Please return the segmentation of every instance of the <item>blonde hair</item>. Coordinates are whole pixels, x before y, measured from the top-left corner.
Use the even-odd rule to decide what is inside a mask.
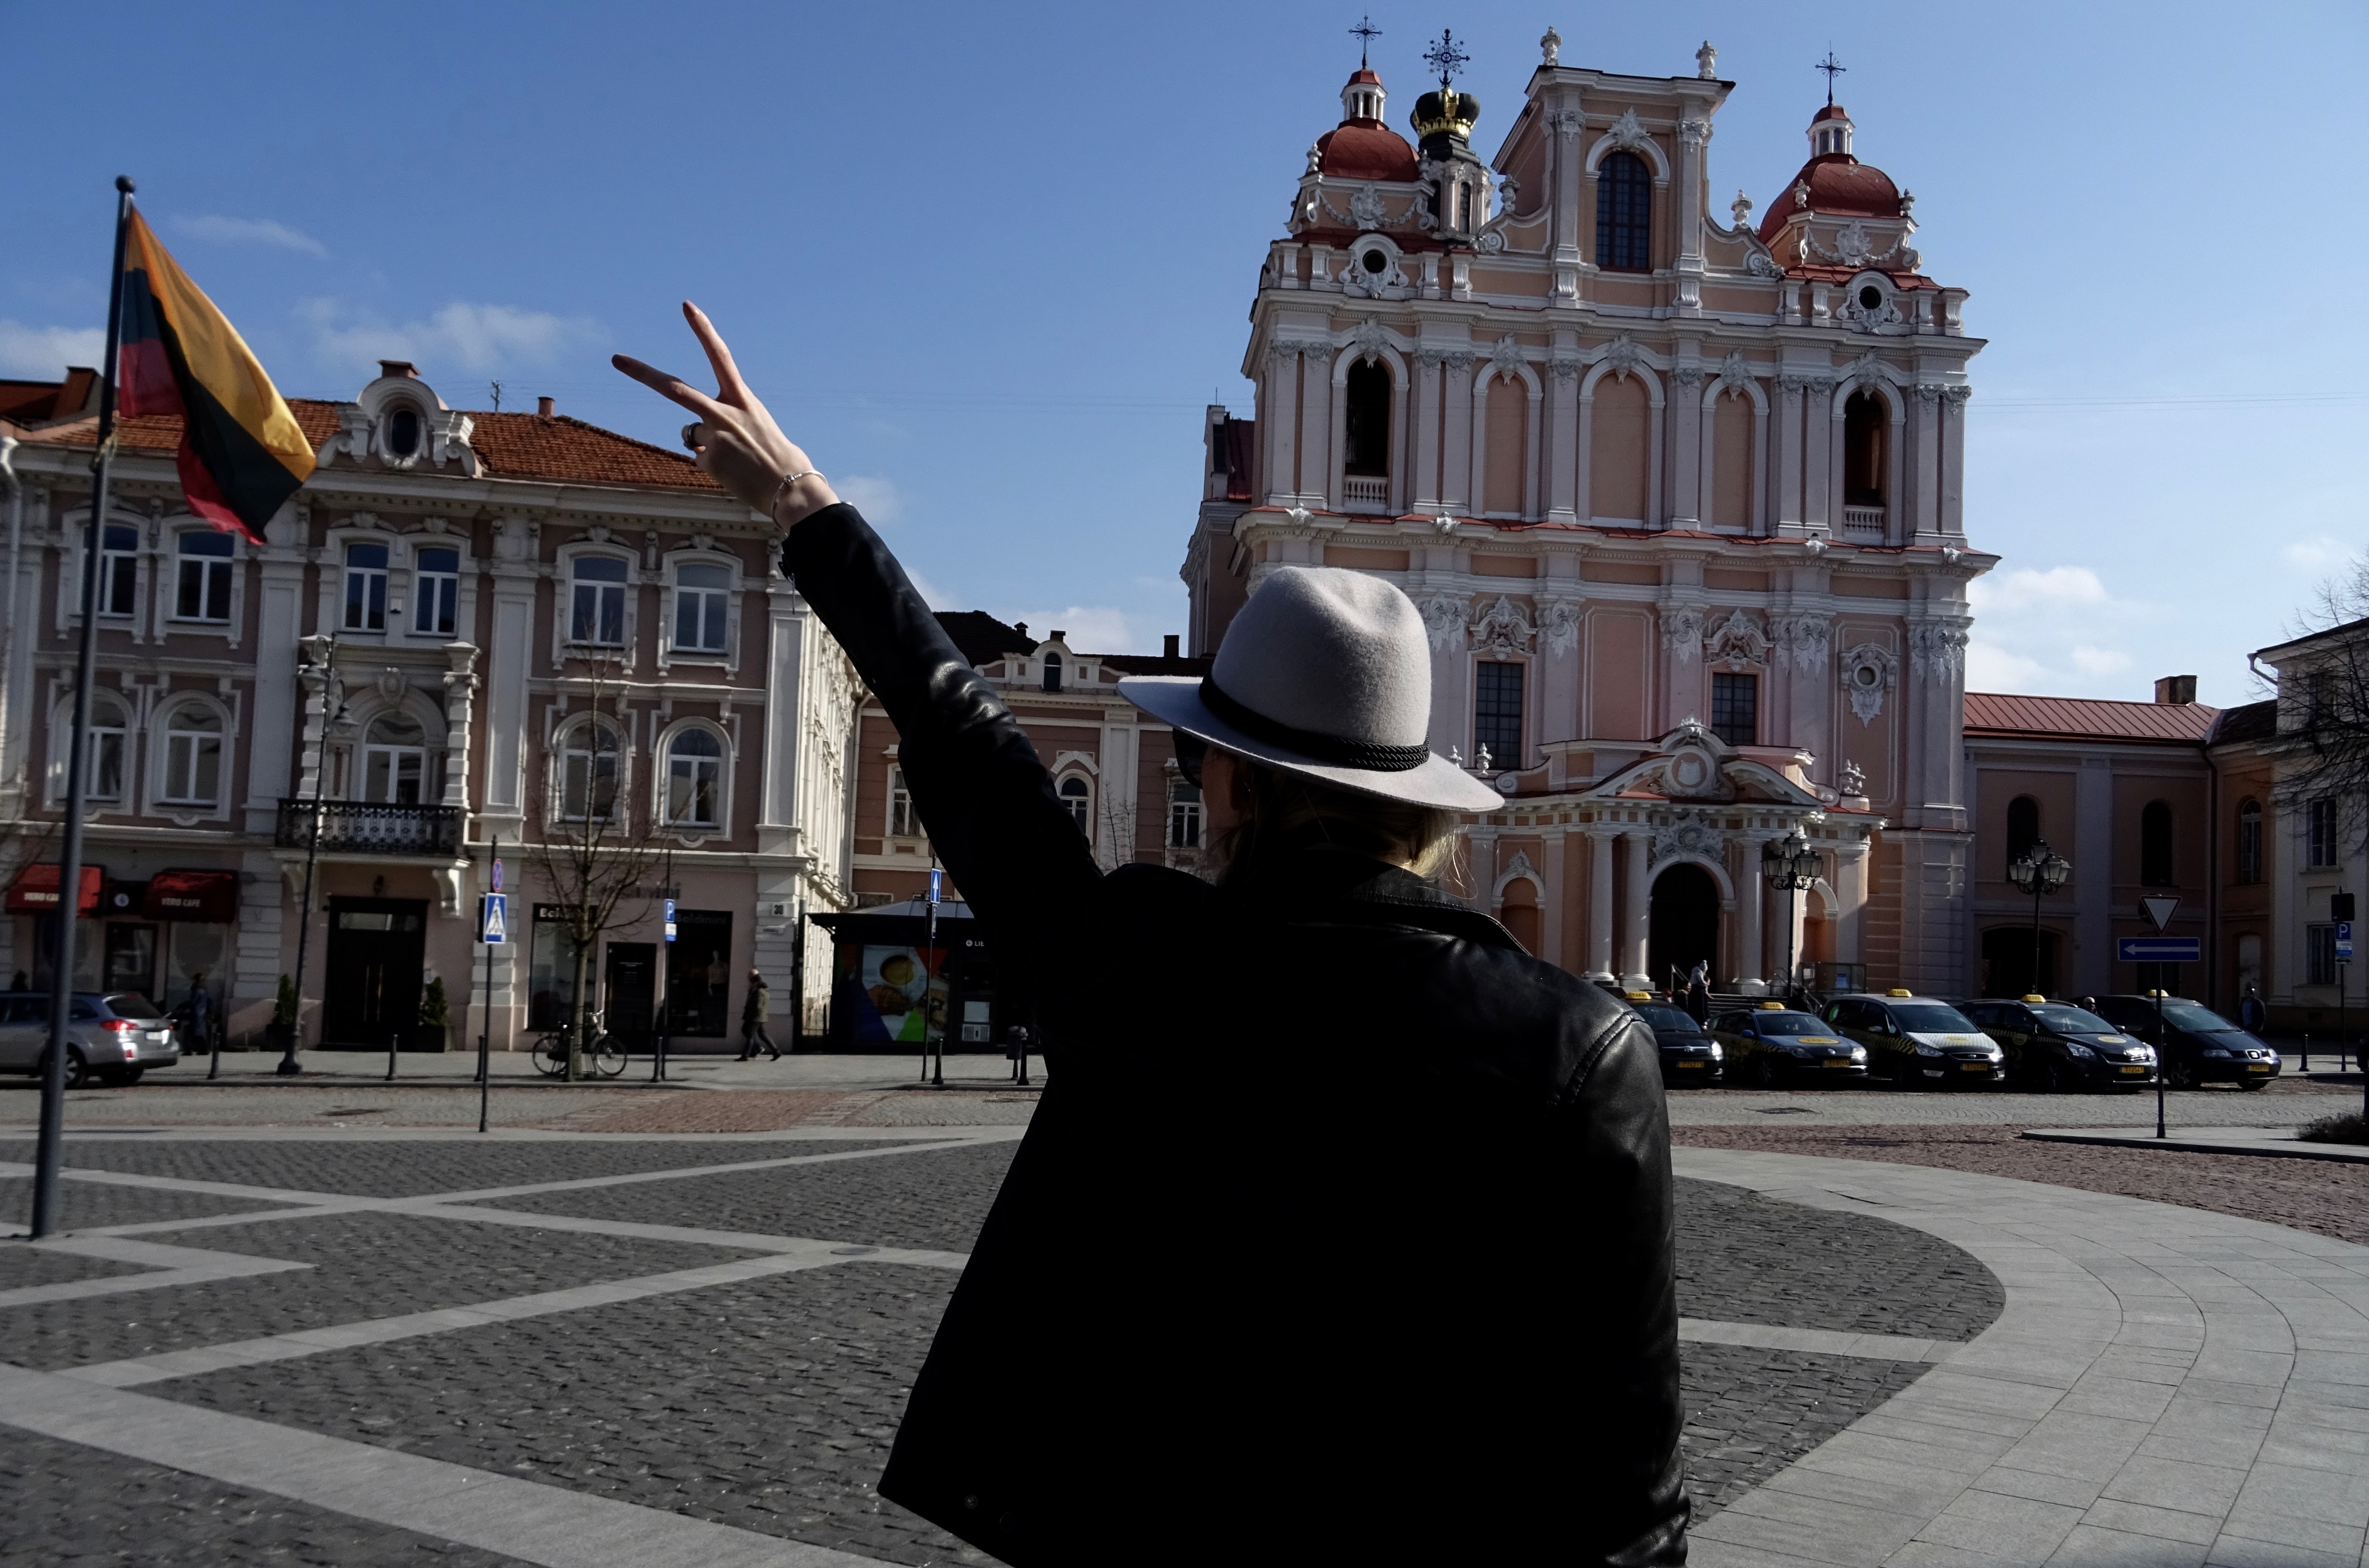
[[[1274,769],[1238,755],[1232,759],[1241,807],[1237,822],[1212,844],[1220,883],[1234,880],[1262,862],[1297,849],[1323,845],[1406,865],[1419,876],[1434,879],[1461,873],[1462,819],[1460,813],[1329,785],[1297,773]]]

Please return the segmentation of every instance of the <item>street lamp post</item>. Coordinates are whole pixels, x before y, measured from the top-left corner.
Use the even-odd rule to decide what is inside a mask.
[[[2008,864],[2008,876],[2017,888],[2033,898],[2029,994],[2041,992],[2041,898],[2057,893],[2069,877],[2071,863],[2052,850],[2043,840],[2036,840]]]
[[[1761,870],[1769,888],[1786,893],[1786,988],[1789,998],[1795,989],[1794,920],[1794,895],[1813,886],[1822,867],[1820,855],[1797,826],[1781,838],[1763,842]]]
[[[331,704],[335,676],[336,638],[332,633],[326,637],[326,650],[320,669],[323,676],[323,722],[316,748],[316,780],[310,813],[305,876],[299,912],[299,938],[295,978],[296,1013],[286,1041],[283,1058],[276,1070],[280,1076],[297,1075],[303,1070],[295,1057],[302,1032],[302,995],[308,955],[310,924],[326,778],[326,750],[331,726],[344,717],[345,704],[341,692],[337,697],[334,712]],[[390,1046],[390,1074],[392,1078],[393,1049]]]

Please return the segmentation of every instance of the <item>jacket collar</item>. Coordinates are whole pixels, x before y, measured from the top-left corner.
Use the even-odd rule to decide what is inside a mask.
[[[1415,926],[1489,945],[1521,951],[1520,944],[1501,923],[1448,895],[1435,883],[1407,869],[1351,852],[1318,846],[1286,853],[1226,890],[1273,918],[1297,921],[1310,920]]]

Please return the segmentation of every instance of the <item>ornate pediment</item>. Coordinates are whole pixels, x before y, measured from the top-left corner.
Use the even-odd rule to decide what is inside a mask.
[[[1476,651],[1505,659],[1530,651],[1536,630],[1527,612],[1508,598],[1501,595],[1493,604],[1475,610],[1471,627],[1471,647]]]
[[[1734,668],[1767,665],[1772,643],[1757,623],[1738,608],[1724,621],[1706,634],[1702,642],[1707,664],[1724,664]]]

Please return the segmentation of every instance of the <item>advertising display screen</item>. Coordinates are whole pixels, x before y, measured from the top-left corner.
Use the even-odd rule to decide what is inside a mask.
[[[858,1042],[934,1043],[944,1038],[947,1023],[949,981],[944,971],[946,949],[915,945],[842,943],[836,945],[833,1008],[853,1023],[852,1036]]]

